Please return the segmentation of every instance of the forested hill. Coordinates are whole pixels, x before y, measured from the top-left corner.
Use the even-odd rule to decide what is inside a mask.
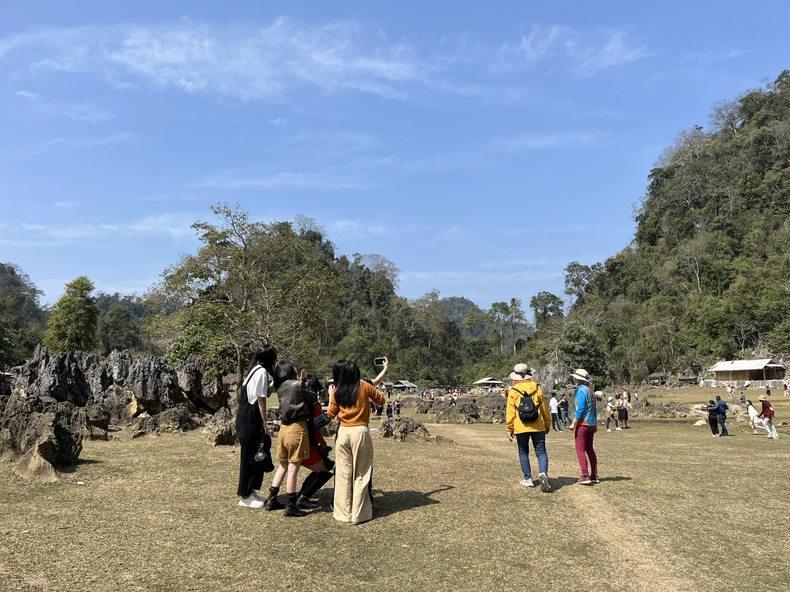
[[[601,265],[588,267],[573,264],[565,281],[568,295],[575,299],[569,319],[592,331],[603,356],[601,369],[615,379],[639,378],[653,371],[684,371],[690,367],[703,367],[715,360],[751,354],[764,356],[790,354],[790,70],[764,88],[749,92],[734,101],[718,103],[711,113],[709,130],[696,126],[681,135],[650,173],[648,190],[636,215],[637,227],[634,243]]]

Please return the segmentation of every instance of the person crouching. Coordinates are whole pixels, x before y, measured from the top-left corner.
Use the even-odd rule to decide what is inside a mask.
[[[298,472],[302,462],[310,457],[310,446],[307,423],[311,419],[314,396],[306,381],[307,374],[304,369],[297,380],[297,370],[291,362],[279,362],[274,371],[274,388],[278,393],[280,416],[282,424],[278,435],[277,456],[280,465],[273,479],[265,509],[269,511],[285,508],[284,515],[288,517],[301,517],[307,515],[297,505],[297,494],[296,489]],[[282,480],[286,477],[287,504],[283,506],[277,499]]]

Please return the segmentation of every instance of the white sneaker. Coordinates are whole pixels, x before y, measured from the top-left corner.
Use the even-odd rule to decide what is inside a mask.
[[[258,499],[253,495],[248,496],[250,497],[244,498],[240,498],[238,506],[256,509],[260,509],[264,507],[264,502]]]
[[[522,479],[519,483],[524,486],[528,488],[533,488],[534,484],[532,479]]]
[[[617,426],[616,431],[622,431],[623,428],[619,427],[618,428]]]
[[[254,491],[251,495],[253,498],[264,503],[264,505],[267,499],[267,498],[262,496],[259,494],[255,492]]]
[[[612,430],[610,429],[605,430],[608,432],[612,432]]]

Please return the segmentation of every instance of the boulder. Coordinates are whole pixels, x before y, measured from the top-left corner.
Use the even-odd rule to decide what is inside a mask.
[[[228,389],[223,385],[222,377],[218,376],[213,377],[208,373],[202,360],[199,356],[193,354],[186,360],[180,363],[176,368],[176,374],[180,388],[197,407],[207,411],[216,412],[228,405],[229,395]]]
[[[444,423],[457,424],[466,424],[473,423],[481,417],[477,406],[470,402],[461,402],[456,405],[447,408],[436,415],[435,422],[440,424]]]
[[[137,406],[151,414],[157,414],[163,411],[186,403],[187,399],[179,386],[177,373],[167,364],[164,359],[152,356],[140,357],[132,357],[127,350],[122,352],[115,350],[107,357],[107,372],[113,384],[132,393],[136,401]]]
[[[190,413],[186,405],[182,405],[161,412],[154,415],[142,414],[132,422],[133,431],[131,438],[136,438],[157,433],[163,433],[184,432],[196,429],[204,422]]]
[[[109,383],[107,374],[98,357],[88,353],[78,351],[55,353],[40,345],[35,348],[33,359],[21,366],[12,369],[13,379],[13,387],[31,396],[51,397],[61,402],[71,402],[78,406],[84,406],[90,398],[104,391]]]
[[[396,441],[402,442],[409,441],[432,441],[431,433],[422,424],[407,417],[399,417],[392,420],[385,419],[381,420],[378,430],[378,435],[383,438],[392,438]]]
[[[138,403],[138,401],[133,392],[112,384],[106,391],[93,399],[93,403],[100,405],[108,412],[111,422],[116,423],[127,423],[133,418],[140,414],[144,410]]]
[[[236,445],[238,441],[236,432],[235,419],[229,408],[226,407],[219,410],[208,422],[202,432],[213,446],[227,445],[229,446]]]
[[[59,402],[51,397],[37,397],[27,396],[23,393],[15,393],[5,398],[0,413],[0,455],[18,461],[13,471],[23,478],[36,481],[49,482],[57,480],[54,468],[76,464],[82,449],[83,434],[82,429],[88,419],[85,412],[69,402]]]

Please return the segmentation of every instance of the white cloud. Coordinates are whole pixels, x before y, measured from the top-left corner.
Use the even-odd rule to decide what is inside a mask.
[[[25,90],[18,90],[13,92],[16,95],[34,101],[38,99],[38,94],[34,92]]]
[[[604,70],[650,56],[646,46],[631,43],[627,31],[623,29],[604,29],[585,31],[563,26],[550,26],[534,25],[529,33],[516,42],[506,43],[501,46],[492,67],[494,72],[500,73],[528,69],[547,62],[567,62],[574,72],[581,77],[591,77]]]
[[[338,190],[357,189],[361,188],[359,184],[350,179],[323,173],[301,173],[283,172],[274,174],[258,176],[239,176],[232,169],[210,177],[190,186],[194,188],[233,190],[255,189],[260,190],[309,189]]]
[[[190,226],[200,216],[196,214],[184,213],[167,213],[158,215],[153,215],[127,223],[57,224],[21,223],[11,229],[25,233],[29,246],[51,246],[81,242],[89,242],[117,236],[170,236],[174,238],[183,238],[194,234]]]
[[[83,103],[61,104],[53,103],[40,106],[42,111],[50,115],[64,117],[72,120],[93,123],[98,123],[110,120],[114,118],[114,114],[108,110],[97,107],[89,103]]]
[[[75,202],[71,201],[58,201],[53,204],[55,208],[64,210],[73,208],[75,204]]]
[[[684,51],[679,56],[680,61],[686,63],[710,64],[715,62],[739,58],[754,53],[753,50],[734,49],[730,50],[717,50],[695,51]]]
[[[269,119],[268,122],[274,125],[278,126],[282,126],[286,124],[286,120],[282,117],[278,117],[274,119]]]
[[[36,148],[42,149],[57,146],[65,146],[79,148],[84,148],[104,146],[118,142],[130,140],[132,136],[127,133],[117,133],[109,136],[96,137],[56,138],[37,145]]]
[[[491,145],[491,149],[497,151],[508,153],[518,154],[537,149],[570,148],[603,148],[609,145],[608,141],[597,134],[589,132],[552,132],[548,133],[522,133],[510,137],[497,139]]]
[[[514,42],[492,44],[483,39],[471,40],[467,34],[449,40],[412,36],[404,40],[391,40],[376,26],[347,21],[319,25],[305,24],[283,16],[264,26],[196,23],[188,19],[157,25],[124,24],[42,28],[0,39],[0,59],[10,61],[21,71],[48,71],[92,74],[116,88],[180,89],[185,92],[227,95],[244,101],[259,100],[289,105],[293,91],[313,88],[325,93],[356,92],[392,99],[419,97],[427,91],[449,93],[490,103],[520,102],[531,99],[535,92],[527,87],[492,84],[486,77],[486,68],[500,74],[544,64],[548,70],[570,71],[585,78],[603,70],[648,56],[645,46],[632,43],[625,29],[584,31],[562,26],[535,26],[529,34]]]

